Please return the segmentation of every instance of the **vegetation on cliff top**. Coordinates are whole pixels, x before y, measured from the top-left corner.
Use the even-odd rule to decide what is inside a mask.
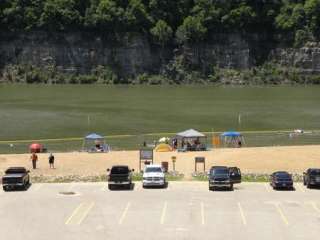
[[[271,1],[259,0],[240,0],[236,1],[206,0],[76,0],[1,0],[0,5],[0,30],[19,31],[29,31],[33,30],[52,31],[87,31],[116,36],[117,34],[125,32],[139,32],[150,35],[156,42],[163,46],[171,41],[186,42],[196,42],[204,40],[214,33],[241,31],[245,33],[264,33],[284,36],[297,46],[310,39],[319,40],[320,34],[320,0],[275,0]]]

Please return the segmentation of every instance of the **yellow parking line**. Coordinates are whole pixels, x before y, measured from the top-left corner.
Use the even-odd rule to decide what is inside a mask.
[[[70,224],[70,223],[72,220],[77,214],[84,204],[85,203],[81,203],[73,212],[68,219],[67,219],[65,223],[66,225]]]
[[[264,185],[267,192],[270,192],[270,184],[266,183]]]
[[[37,184],[34,188],[33,187],[34,191],[38,191],[43,185],[44,184]]]
[[[203,226],[205,223],[204,208],[204,204],[202,201],[200,205],[201,205],[201,222]]]
[[[315,202],[310,202],[313,208],[316,212],[320,213],[320,209],[319,208]]]
[[[86,217],[92,208],[93,208],[95,204],[93,201],[86,209],[86,211],[85,209],[82,215],[77,223],[79,226],[82,222]]]
[[[75,209],[71,215],[64,224],[69,225],[73,224],[76,225],[80,225],[85,218],[93,207],[94,206],[94,202],[89,203],[91,204],[87,203],[82,203]]]
[[[279,204],[275,204],[275,206],[278,212],[279,213],[282,220],[285,224],[286,225],[288,226],[289,224],[288,220],[280,207]]]
[[[160,220],[160,224],[164,224],[164,222],[166,214],[167,207],[167,203],[165,200],[164,205],[162,211]]]
[[[245,215],[242,207],[240,203],[241,202],[238,202],[238,206],[240,213],[243,224],[243,225],[247,225],[247,223]]]
[[[302,184],[297,183],[296,185],[299,190],[304,193],[305,193],[305,189],[300,185]]]
[[[120,218],[118,223],[121,225],[123,222],[130,207],[131,203],[129,202],[128,202]]]

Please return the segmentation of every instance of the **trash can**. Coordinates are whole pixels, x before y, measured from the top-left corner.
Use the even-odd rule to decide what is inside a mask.
[[[164,169],[165,172],[168,172],[169,167],[169,163],[167,162],[162,162],[161,164],[163,169]]]

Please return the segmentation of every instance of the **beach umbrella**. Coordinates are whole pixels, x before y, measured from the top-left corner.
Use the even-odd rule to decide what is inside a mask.
[[[42,152],[43,148],[42,144],[36,143],[32,143],[29,147],[30,152],[38,153]]]

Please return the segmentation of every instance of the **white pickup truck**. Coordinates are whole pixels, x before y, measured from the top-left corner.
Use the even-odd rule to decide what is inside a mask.
[[[151,165],[147,165],[144,170],[143,177],[143,186],[144,188],[150,186],[156,187],[154,186],[166,187],[166,183],[165,174],[163,169],[161,165],[158,165],[155,164]]]

